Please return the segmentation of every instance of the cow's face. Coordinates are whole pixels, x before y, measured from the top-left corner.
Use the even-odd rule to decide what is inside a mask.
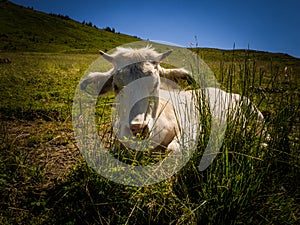
[[[125,136],[134,135],[144,137],[148,135],[152,130],[157,112],[158,104],[160,81],[158,62],[154,61],[143,61],[145,62],[140,62],[129,65],[116,71],[113,76],[113,82],[114,90],[119,96],[119,103],[118,110],[121,136]]]

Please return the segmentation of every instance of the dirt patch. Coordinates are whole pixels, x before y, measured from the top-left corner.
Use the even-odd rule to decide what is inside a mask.
[[[35,121],[2,121],[2,128],[5,132],[3,140],[5,141],[8,148],[11,148],[20,155],[21,159],[20,160],[22,165],[34,168],[41,173],[44,178],[43,186],[48,186],[58,181],[62,181],[70,168],[80,160],[80,154],[75,144],[74,136],[73,135],[71,122],[60,123],[56,121],[52,122],[48,122],[41,120],[37,120]]]

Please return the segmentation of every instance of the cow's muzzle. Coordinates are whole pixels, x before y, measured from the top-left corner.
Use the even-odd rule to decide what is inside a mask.
[[[132,133],[132,134],[138,138],[142,139],[140,140],[147,139],[149,137],[150,133],[149,129],[147,124],[143,123],[133,123],[130,125],[130,129]]]

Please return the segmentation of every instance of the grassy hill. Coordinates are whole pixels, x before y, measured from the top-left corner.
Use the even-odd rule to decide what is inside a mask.
[[[77,22],[65,16],[51,15],[13,4],[13,3],[5,1],[0,1],[0,49],[6,51],[27,51],[50,52],[96,52],[100,48],[104,50],[113,48],[124,43],[140,40],[138,39],[127,35],[110,32],[103,30]]]

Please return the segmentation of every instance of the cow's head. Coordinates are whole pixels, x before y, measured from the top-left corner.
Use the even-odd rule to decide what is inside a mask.
[[[108,61],[113,64],[113,68],[107,72],[103,73],[90,73],[81,83],[81,89],[85,90],[88,84],[95,82],[102,83],[102,88],[99,94],[104,94],[110,90],[113,90],[116,94],[120,95],[118,108],[119,112],[119,117],[118,121],[120,129],[121,136],[127,136],[151,132],[157,115],[160,84],[161,80],[160,77],[162,74],[165,78],[184,77],[190,74],[184,69],[166,69],[161,67],[159,63],[168,56],[172,52],[171,50],[164,53],[158,53],[153,49],[149,47],[137,49],[127,48],[117,48],[117,51],[111,55],[100,51],[100,54]],[[134,102],[133,107],[129,108],[132,102]],[[127,116],[122,117],[122,115],[129,115],[129,117]],[[140,99],[139,101],[135,101],[135,99]],[[121,113],[123,109],[125,113]]]

